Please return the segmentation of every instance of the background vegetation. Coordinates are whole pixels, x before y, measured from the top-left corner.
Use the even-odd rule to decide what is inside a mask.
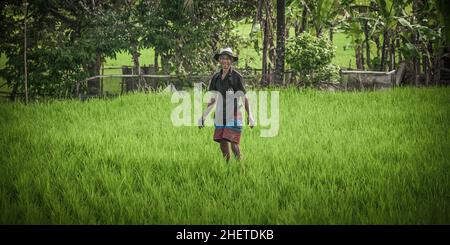
[[[356,0],[234,0],[224,1],[174,0],[166,1],[150,0],[116,1],[109,0],[81,1],[59,1],[37,0],[24,5],[20,2],[10,0],[0,3],[0,53],[4,64],[1,68],[0,75],[12,93],[11,98],[24,91],[24,27],[27,22],[27,47],[29,91],[30,95],[45,94],[61,97],[70,97],[73,93],[75,83],[87,77],[99,74],[102,65],[126,65],[131,63],[134,67],[133,74],[141,74],[141,64],[154,64],[162,74],[212,73],[217,67],[211,57],[220,47],[231,46],[241,56],[240,67],[248,66],[261,69],[264,76],[263,84],[282,84],[282,79],[278,75],[274,81],[272,75],[291,68],[292,59],[285,64],[284,46],[306,32],[315,36],[328,39],[338,47],[334,64],[342,67],[385,71],[394,69],[402,61],[409,62],[414,84],[418,85],[422,75],[425,84],[440,84],[441,57],[449,44],[448,20],[446,16],[450,11],[449,2],[441,0],[428,1]]]

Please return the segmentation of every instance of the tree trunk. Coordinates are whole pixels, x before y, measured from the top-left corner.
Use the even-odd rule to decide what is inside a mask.
[[[261,85],[265,85],[266,84],[267,64],[267,59],[268,33],[268,27],[267,18],[263,20],[263,8],[264,6],[263,1],[266,2],[263,0],[258,0],[258,6],[256,18],[254,23],[255,25],[257,20],[260,24],[262,28],[263,40],[263,46],[262,63],[262,67],[261,82],[260,80]]]
[[[154,68],[155,72],[157,72],[159,68],[159,58],[158,60],[159,53],[157,49],[155,48],[154,63]]]
[[[363,44],[362,42],[359,46],[360,52],[360,59],[361,65],[360,63],[362,70],[365,70],[364,61],[364,51]]]
[[[272,84],[272,75],[276,61],[276,56],[275,51],[276,51],[274,43],[274,34],[273,29],[275,25],[275,20],[273,16],[272,6],[270,0],[266,0],[265,2],[266,12],[266,19],[268,26],[268,51],[270,63],[268,65],[268,84]]]
[[[9,99],[10,101],[15,102],[16,100],[17,93],[19,84],[18,83],[14,83],[12,90],[10,94]]]
[[[386,64],[388,52],[387,51],[389,44],[389,31],[384,31],[383,34],[383,42],[381,50],[381,65],[380,69],[381,71],[385,71]]]
[[[98,53],[97,52],[95,61],[91,63],[87,66],[89,76],[95,76],[100,74],[100,72],[102,61],[102,57],[100,53]],[[97,79],[92,79],[87,81],[87,84],[88,94],[93,95],[99,95],[101,88],[100,83],[100,79],[96,78]]]
[[[400,63],[402,60],[402,53],[400,52],[398,52],[398,62]],[[400,39],[399,37],[396,41],[396,47],[400,47],[398,48],[402,47],[400,45]]]
[[[133,62],[133,74],[136,75],[140,75],[141,73],[140,64],[139,60],[140,54],[139,52],[133,52],[132,56]]]
[[[304,4],[303,7],[302,15],[301,24],[298,35],[296,32],[296,36],[300,35],[302,33],[307,30],[307,24],[308,12],[306,4]]]
[[[415,86],[418,86],[419,84],[420,65],[420,59],[419,59],[416,57],[414,57],[413,60],[414,82]]]
[[[289,38],[289,31],[291,23],[291,18],[287,17],[286,16],[285,28],[285,32],[284,30],[285,36],[285,40],[288,40]]]
[[[374,37],[374,41],[376,45],[377,49],[377,57],[380,57],[381,55],[381,47],[380,40],[379,36],[375,36],[377,37]]]
[[[168,54],[162,53],[161,54],[161,66],[163,73],[164,74],[168,74],[169,72],[169,60],[170,58]]]
[[[296,37],[300,35],[300,25],[299,21],[295,18],[294,24],[294,28],[295,34]]]
[[[360,52],[358,45],[355,45],[355,61],[356,69],[359,70],[360,70],[360,64],[359,66],[360,62],[360,56],[359,52]]]
[[[423,59],[423,70],[425,74],[425,83],[427,87],[430,83],[430,65],[427,58]]]
[[[429,41],[426,48],[427,48],[427,52],[428,50],[427,56],[424,60],[424,69],[426,78],[426,85],[428,86],[430,85],[432,80],[433,80],[433,67],[434,61],[433,63],[434,56],[432,55],[433,53],[433,48],[432,43],[433,42]]]
[[[356,44],[355,47],[355,57],[357,70],[364,70],[363,60],[362,51],[362,45],[360,44]]]
[[[285,0],[277,0],[277,44],[276,49],[277,47],[276,54],[277,54],[276,61],[276,84],[280,85],[284,84],[284,76],[285,54],[285,26],[286,28],[285,21]]]
[[[439,47],[434,51],[434,55],[433,62],[434,60],[433,71],[434,69],[433,81],[434,85],[436,85],[440,84],[440,79],[441,61],[441,55],[442,49],[443,48]],[[440,40],[436,42],[440,44]],[[439,44],[438,46],[440,46]]]
[[[141,75],[141,71],[139,59],[140,55],[138,48],[137,40],[135,40],[131,42],[131,46],[133,65],[133,75]],[[133,89],[141,90],[142,88],[142,81],[141,77],[137,77],[139,78],[134,78],[132,79],[133,83]]]
[[[269,23],[269,30],[273,37],[273,30],[276,25],[276,21],[275,17],[273,13],[272,1],[270,0],[265,0],[266,14],[266,19],[267,17],[270,22]]]
[[[322,36],[322,28],[323,30],[322,26],[316,26],[316,36],[318,37]]]
[[[333,33],[334,29],[332,25],[329,29],[329,39],[332,44],[333,42]]]
[[[27,5],[28,7],[28,2],[25,0],[24,5],[24,46],[23,50],[24,58],[24,79],[25,97],[25,104],[28,104],[28,80],[27,61],[27,14],[28,10]]]
[[[139,59],[140,55],[140,53],[136,51],[134,51],[132,55],[133,62],[134,66],[133,67],[133,75],[141,75],[141,71]],[[139,91],[141,90],[143,85],[142,83],[142,79],[139,77],[134,79],[133,78],[134,83],[135,83],[133,87],[136,87]]]
[[[262,81],[261,81],[263,85],[267,85],[267,61],[268,43],[268,25],[267,20],[263,20],[263,28],[264,26],[263,33],[263,45],[262,70]]]
[[[263,4],[263,0],[258,0],[258,6],[256,18],[255,22],[256,21],[257,21],[261,22],[262,20],[262,12]]]
[[[413,62],[414,78],[414,82],[415,86],[418,86],[419,84],[420,64],[420,59],[419,59],[415,56],[414,55]],[[418,10],[417,1],[412,1],[412,11],[413,9],[412,18],[412,23],[410,24],[417,24],[416,17]],[[412,39],[412,41],[415,47],[418,47],[418,38],[417,34],[415,30],[413,30]]]
[[[389,71],[393,71],[391,70],[395,69],[395,49],[396,51],[395,46],[395,40],[392,36],[391,38],[391,45],[390,54],[391,60],[390,58],[391,63],[390,61]]]
[[[366,53],[366,61],[367,67],[370,71],[371,67],[370,44],[369,40],[370,40],[369,34],[368,21],[366,20],[364,24],[365,43]]]

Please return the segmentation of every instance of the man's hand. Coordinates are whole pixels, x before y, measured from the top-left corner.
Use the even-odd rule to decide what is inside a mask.
[[[198,121],[198,126],[200,129],[204,127],[204,117],[201,117]]]
[[[252,116],[250,115],[248,118],[248,124],[250,127],[251,128],[255,127],[254,126],[254,121]]]

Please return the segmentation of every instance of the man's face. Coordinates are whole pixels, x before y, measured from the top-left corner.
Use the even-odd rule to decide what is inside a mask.
[[[220,63],[223,69],[229,69],[231,65],[231,57],[225,54],[224,54],[219,57],[219,59]]]

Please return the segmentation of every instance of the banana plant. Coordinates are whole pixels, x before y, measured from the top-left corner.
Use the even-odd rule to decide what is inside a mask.
[[[301,11],[306,11],[310,13],[311,18],[311,22],[315,30],[317,36],[322,35],[324,29],[330,27],[334,26],[336,23],[336,18],[341,10],[341,0],[294,0],[288,4],[288,14],[295,18],[298,18]]]
[[[441,27],[439,25],[439,16],[433,14],[436,6],[432,2],[420,9],[420,12],[421,17],[419,21],[411,22],[406,14],[396,17],[398,24],[406,31],[400,33],[400,37],[403,41],[404,45],[400,49],[405,57],[406,58],[418,62],[420,59],[424,61],[424,70],[426,77],[426,83],[430,82],[431,76],[431,70],[435,68],[433,60],[434,54],[439,53],[442,43]],[[415,68],[419,71],[418,67]]]
[[[336,17],[339,12],[340,0],[317,0],[313,1],[307,1],[307,5],[311,12],[312,20],[317,36],[322,35],[323,29],[327,27],[332,27],[335,23]]]

